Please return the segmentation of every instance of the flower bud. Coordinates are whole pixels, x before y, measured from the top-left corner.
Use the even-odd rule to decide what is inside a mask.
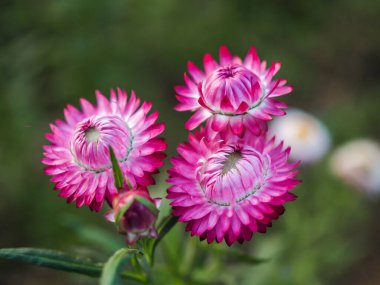
[[[135,244],[141,237],[149,237],[153,238],[157,237],[157,232],[154,226],[158,215],[158,209],[161,199],[159,198],[153,199],[149,194],[146,188],[140,188],[136,189],[130,190],[115,195],[112,203],[113,209],[105,215],[106,219],[112,222],[115,222],[118,228],[120,234],[125,235],[126,243],[131,246]]]

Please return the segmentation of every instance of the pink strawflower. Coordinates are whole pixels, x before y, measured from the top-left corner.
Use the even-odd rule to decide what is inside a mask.
[[[174,186],[169,187],[167,199],[172,199],[173,215],[179,216],[179,221],[187,222],[186,230],[191,232],[191,235],[199,235],[201,240],[206,239],[210,243],[215,240],[220,243],[223,239],[229,246],[236,241],[241,243],[245,240],[250,240],[254,232],[266,232],[266,227],[271,226],[271,221],[278,218],[284,211],[284,203],[296,199],[295,195],[288,192],[300,182],[294,178],[297,172],[293,170],[297,163],[291,164],[287,163],[290,149],[283,149],[283,143],[276,145],[274,139],[267,140],[265,135],[257,137],[247,131],[240,139],[229,131],[216,133],[207,128],[189,135],[189,141],[184,144],[180,144],[178,148],[179,156],[172,159],[173,166],[169,171],[169,177],[168,182]]]
[[[144,187],[137,188],[139,189],[128,190],[114,196],[112,204],[113,210],[108,212],[105,217],[111,222],[116,222],[118,227],[119,233],[125,235],[126,243],[131,246],[135,244],[141,237],[148,237],[153,238],[157,237],[157,232],[154,226],[158,214],[158,210],[161,200],[160,198],[152,198],[149,194],[148,190]],[[150,204],[150,208],[146,205]]]
[[[175,89],[177,93],[177,98],[180,103],[176,106],[176,110],[181,111],[191,110],[196,112],[187,122],[185,127],[191,131],[206,120],[214,131],[219,131],[229,126],[235,134],[241,134],[244,128],[250,129],[254,134],[258,135],[267,128],[265,121],[271,120],[271,115],[284,116],[285,112],[281,109],[287,108],[286,104],[273,98],[292,92],[293,87],[285,85],[287,80],[283,79],[273,80],[273,76],[280,70],[280,62],[272,63],[270,67],[266,69],[266,61],[261,62],[253,46],[244,60],[236,56],[232,56],[225,46],[220,47],[220,63],[216,62],[209,53],[204,56],[204,72],[199,69],[189,60],[188,68],[191,78],[186,74],[184,75],[186,86],[177,86]]]
[[[162,138],[155,138],[164,131],[164,124],[156,124],[158,112],[147,115],[151,107],[151,102],[144,102],[140,107],[140,101],[133,92],[128,100],[126,91],[118,89],[117,92],[111,90],[110,101],[99,92],[96,92],[97,106],[93,105],[85,99],[80,99],[82,112],[70,105],[63,111],[66,121],[56,120],[55,124],[50,125],[52,132],[45,135],[51,144],[44,147],[44,158],[42,162],[47,165],[44,172],[52,177],[51,181],[55,183],[55,189],[59,190],[59,195],[66,198],[69,203],[75,201],[77,208],[87,204],[92,210],[99,211],[102,206],[104,199],[109,199],[116,192],[109,154],[109,145],[113,148],[123,173],[133,186],[154,184],[153,174],[158,172],[158,168],[162,166],[165,155],[162,151],[166,149],[166,144]]]

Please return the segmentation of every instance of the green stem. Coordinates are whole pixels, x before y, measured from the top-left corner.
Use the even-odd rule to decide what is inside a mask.
[[[159,226],[159,235],[154,244],[153,251],[155,250],[155,249],[159,243],[171,229],[175,226],[178,221],[178,217],[175,217],[170,214],[169,215],[169,216],[165,218]]]
[[[157,227],[158,233],[158,237],[155,239],[145,239],[143,240],[141,245],[144,250],[145,256],[147,260],[151,267],[153,267],[154,261],[154,257],[157,246],[168,232],[172,229],[177,222],[179,218],[172,216],[170,213],[169,215],[162,219],[161,221]]]

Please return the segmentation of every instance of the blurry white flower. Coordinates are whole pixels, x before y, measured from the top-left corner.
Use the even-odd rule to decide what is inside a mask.
[[[312,115],[297,109],[288,109],[286,117],[276,118],[272,123],[269,129],[270,133],[280,140],[284,140],[285,145],[290,146],[291,150],[290,159],[294,161],[301,160],[303,164],[310,164],[315,162],[320,159],[326,154],[330,147],[330,135],[328,130],[322,122]]]
[[[364,190],[368,193],[376,194],[380,194],[380,146],[377,142],[367,139],[358,139],[347,143],[336,150],[331,158],[331,168],[334,174],[352,186],[360,190]]]

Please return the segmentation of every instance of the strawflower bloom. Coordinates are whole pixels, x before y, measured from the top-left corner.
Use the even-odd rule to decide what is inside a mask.
[[[215,240],[220,243],[224,239],[229,246],[236,241],[241,242],[252,239],[252,234],[258,232],[264,233],[273,220],[278,218],[284,211],[284,204],[295,199],[296,195],[288,192],[300,182],[294,178],[297,173],[294,169],[297,163],[289,164],[287,160],[291,149],[283,149],[283,143],[276,145],[274,138],[267,140],[265,135],[257,137],[247,131],[242,137],[234,136],[230,130],[216,133],[209,129],[203,129],[189,135],[188,142],[178,146],[179,156],[171,159],[173,166],[169,171],[169,177],[168,182],[173,185],[168,189],[168,199],[172,200],[173,215],[179,216],[179,221],[187,223],[186,231],[191,231],[191,235],[199,235],[201,240],[206,239],[210,243]]]
[[[246,127],[253,133],[257,135],[266,130],[265,121],[271,120],[272,115],[280,116],[286,113],[282,110],[288,106],[274,98],[291,92],[294,88],[286,85],[286,79],[272,79],[280,68],[280,62],[273,62],[268,69],[265,61],[260,61],[255,48],[252,46],[244,60],[231,54],[223,45],[220,49],[220,60],[218,64],[209,53],[204,56],[204,71],[200,70],[194,63],[188,61],[188,70],[191,77],[184,75],[186,86],[179,86],[175,87],[179,103],[175,110],[182,111],[190,110],[195,112],[185,125],[187,129],[192,130],[206,120],[214,131],[220,131],[226,127],[230,128],[234,134],[241,134]]]
[[[284,141],[284,144],[291,147],[292,151],[289,158],[294,161],[302,160],[302,164],[311,164],[315,163],[325,156],[329,149],[330,149],[331,141],[330,133],[326,127],[319,119],[312,115],[298,109],[289,109],[284,117],[274,119],[269,128],[269,132],[274,135],[279,139]]]
[[[350,141],[336,149],[333,154],[330,161],[330,165],[333,173],[349,185],[369,196],[380,196],[380,144],[372,139],[361,138]]]
[[[116,222],[118,227],[119,233],[125,235],[126,243],[131,246],[135,244],[141,237],[149,237],[153,238],[157,237],[157,232],[154,226],[158,214],[158,210],[161,200],[160,198],[152,198],[145,187],[139,187],[141,188],[121,192],[120,194],[116,194],[113,199],[112,206],[113,210],[108,212],[105,217],[111,222]]]
[[[76,202],[77,208],[87,204],[92,210],[99,211],[105,198],[111,203],[111,197],[118,192],[115,187],[109,152],[109,145],[113,148],[123,173],[133,186],[140,185],[146,186],[154,183],[153,174],[158,172],[158,168],[162,166],[165,155],[162,151],[166,149],[166,144],[162,138],[157,138],[164,130],[164,124],[157,124],[158,112],[147,115],[151,108],[151,102],[143,102],[140,107],[140,101],[132,91],[129,100],[125,91],[118,89],[117,92],[111,90],[110,101],[99,92],[96,92],[97,106],[95,106],[83,98],[80,100],[82,112],[70,105],[64,110],[65,121],[56,120],[55,124],[50,125],[52,132],[45,135],[51,144],[44,146],[44,157],[42,162],[47,165],[44,172],[52,177],[51,181],[55,183],[55,189],[59,191],[59,195],[66,198],[68,202]]]

